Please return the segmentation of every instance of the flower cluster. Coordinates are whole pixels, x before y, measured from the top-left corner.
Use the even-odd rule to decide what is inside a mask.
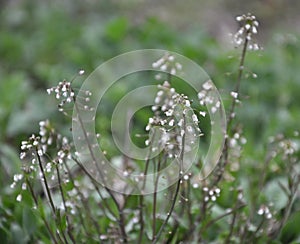
[[[73,100],[75,96],[75,94],[71,86],[71,82],[69,82],[65,80],[64,80],[60,82],[59,83],[57,86],[47,89],[47,93],[50,95],[51,93],[55,93],[56,95],[55,94],[56,99],[60,101],[59,105],[58,105],[60,113],[61,112],[63,111],[63,106],[67,103],[71,103]]]
[[[238,128],[236,132],[229,138],[229,144],[228,144],[230,152],[231,152],[229,156],[230,165],[230,169],[231,171],[235,171],[239,170],[240,159],[242,154],[243,146],[247,143],[247,139],[246,138],[242,136],[242,132],[241,128]]]
[[[146,131],[150,131],[151,128],[159,126],[162,132],[162,136],[159,142],[161,146],[163,146],[168,153],[168,155],[170,158],[178,156],[181,148],[182,148],[182,140],[183,136],[188,137],[189,139],[189,144],[193,144],[199,135],[201,135],[201,131],[198,124],[199,124],[198,118],[193,112],[191,106],[191,102],[188,97],[183,94],[178,94],[174,88],[171,88],[169,82],[165,81],[163,84],[158,86],[159,90],[155,99],[155,105],[151,107],[155,115],[150,118],[147,126],[146,127]],[[145,143],[149,145],[151,141],[150,137]]]
[[[210,201],[215,202],[220,195],[221,190],[219,189],[221,188],[214,187],[211,189],[210,189],[207,187],[203,187],[203,189],[202,189],[205,195],[204,196],[204,201],[206,202]]]
[[[71,146],[69,143],[67,138],[57,133],[48,120],[44,121],[39,122],[40,129],[38,135],[31,135],[27,141],[21,141],[21,148],[20,159],[24,162],[22,168],[22,174],[16,174],[13,179],[13,183],[11,184],[11,188],[14,188],[19,182],[23,180],[22,186],[22,190],[26,190],[26,185],[24,177],[27,179],[33,179],[40,178],[43,182],[47,176],[53,182],[56,178],[55,167],[63,168],[62,163],[66,160],[71,159]],[[21,202],[21,195],[19,195],[17,200]],[[48,149],[53,147],[56,149],[55,151]],[[50,155],[54,152],[54,155]]]
[[[241,25],[239,29],[234,36],[234,43],[238,46],[243,45],[245,40],[250,41],[252,40],[253,35],[255,35],[258,33],[258,29],[259,23],[254,15],[253,15],[249,13],[247,15],[243,15],[239,16],[236,17],[237,22]],[[258,44],[254,42],[250,44],[249,44],[248,48],[251,50],[259,50],[260,48]]]
[[[293,155],[299,151],[299,143],[298,145],[295,141],[288,139],[286,139],[279,142],[279,147],[282,151],[285,156],[287,157]]]
[[[28,156],[28,152],[32,152],[33,149],[36,149],[38,154],[38,155],[42,156],[44,153],[44,151],[40,148],[39,147],[40,137],[33,134],[29,137],[28,141],[22,141],[21,144],[21,149],[20,158],[21,160],[25,159],[26,156]]]
[[[286,161],[287,160],[291,162],[292,163],[296,163],[298,159],[298,154],[300,150],[299,137],[299,132],[295,130],[294,134],[294,138],[286,138],[283,134],[279,134],[273,137],[269,137],[270,146],[270,150],[269,155],[270,153],[271,158],[274,158],[280,155],[281,155],[282,160]]]
[[[264,205],[262,205],[257,212],[257,214],[263,216],[267,219],[271,219],[272,218],[272,214],[269,209],[268,206]]]
[[[218,109],[219,109],[221,105],[221,101],[217,100],[216,99],[216,98],[210,95],[211,90],[212,92],[213,86],[212,81],[208,80],[202,86],[203,90],[199,91],[198,96],[199,102],[201,106],[205,106],[209,105],[210,107],[211,113],[216,113]],[[200,111],[199,114],[204,117],[206,116],[206,112],[204,111]]]
[[[178,62],[175,61],[175,57],[174,56],[167,53],[164,56],[152,64],[152,66],[153,68],[161,70],[163,72],[167,72],[171,74],[171,75],[175,75],[182,70],[182,65]],[[154,77],[158,80],[161,80],[161,74],[158,74]]]

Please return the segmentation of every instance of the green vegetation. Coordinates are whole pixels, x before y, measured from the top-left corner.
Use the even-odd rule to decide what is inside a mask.
[[[300,102],[298,98],[300,90],[300,51],[299,34],[274,30],[262,45],[258,36],[255,41],[264,47],[260,51],[247,51],[238,94],[241,101],[234,106],[236,115],[228,132],[229,136],[226,154],[213,174],[199,185],[193,185],[190,179],[186,179],[177,193],[175,183],[168,194],[164,191],[156,195],[156,213],[153,195],[143,197],[117,195],[116,201],[113,194],[95,183],[75,160],[69,172],[65,163],[68,159],[63,157],[63,166],[51,169],[61,171],[63,183],[51,186],[54,207],[49,204],[49,198],[38,175],[38,169],[34,179],[23,176],[20,146],[22,141],[27,141],[31,134],[38,134],[41,126],[48,132],[55,128],[54,138],[60,134],[72,140],[70,119],[57,112],[57,101],[46,93],[47,88],[54,87],[63,79],[71,80],[81,68],[88,74],[105,61],[124,52],[140,49],[155,48],[173,51],[188,57],[203,67],[212,79],[221,94],[228,115],[234,99],[231,94],[237,84],[242,47],[237,48],[216,38],[196,25],[178,32],[176,28],[154,16],[135,22],[133,18],[121,13],[123,6],[112,1],[104,1],[100,4],[68,3],[63,7],[59,4],[51,6],[33,1],[17,2],[3,6],[0,17],[0,182],[0,239],[2,243],[69,243],[118,243],[122,239],[131,243],[156,241],[155,236],[162,230],[159,242],[177,243],[182,240],[191,243],[300,243],[300,187],[300,141],[299,136]],[[117,164],[122,163],[119,151],[115,148],[110,127],[111,112],[120,97],[131,89],[130,85],[113,87],[106,96],[95,128],[101,133],[101,147],[107,151],[107,157]],[[136,114],[133,134],[145,133],[144,128],[152,114],[150,110],[145,109]],[[62,194],[68,202],[75,199],[70,192],[77,192],[78,198],[74,208],[63,206],[69,211],[63,211],[59,200]],[[133,76],[133,85],[141,81],[144,85],[152,79],[155,85],[162,83],[154,79],[155,72],[144,76]],[[48,157],[54,160],[65,145],[61,141],[51,147]],[[85,76],[79,76],[73,81],[74,89],[80,88]],[[209,122],[204,117],[201,129],[209,132]],[[179,81],[174,80],[177,92],[186,91]],[[172,201],[177,201],[173,213],[168,220],[167,213],[172,206]],[[145,138],[133,137],[136,143],[142,145]],[[99,15],[96,10],[105,3],[105,10]],[[21,181],[27,182],[27,188],[23,191]],[[38,126],[39,122],[47,120],[51,123]],[[139,209],[144,209],[142,223]],[[230,32],[235,33],[239,26],[235,26]],[[142,167],[141,162],[135,162],[135,166]],[[18,183],[15,187],[11,187],[14,181]],[[238,14],[233,12],[232,19]],[[153,213],[160,216],[155,219]]]

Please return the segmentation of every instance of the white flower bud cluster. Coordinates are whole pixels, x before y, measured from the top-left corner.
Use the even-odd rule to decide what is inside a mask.
[[[239,170],[240,168],[240,160],[244,146],[247,142],[247,140],[243,135],[242,129],[240,128],[237,129],[237,130],[232,136],[228,137],[228,142],[229,152],[230,152],[228,156],[229,157],[230,165],[230,170],[231,172],[235,172]]]
[[[24,161],[22,168],[22,174],[15,174],[11,188],[14,188],[18,182],[24,179],[24,175],[28,179],[35,179],[39,178],[43,181],[45,176],[49,177],[52,181],[55,180],[56,176],[54,164],[58,164],[58,168],[62,169],[63,167],[62,163],[66,160],[71,159],[71,155],[70,150],[71,146],[69,143],[67,138],[57,133],[48,120],[39,122],[40,129],[38,137],[34,134],[29,137],[27,141],[21,141],[21,148],[20,159]],[[22,184],[22,190],[26,190],[27,186],[25,180]],[[17,200],[21,201],[23,195],[18,195]],[[54,152],[53,147],[55,148],[57,153],[55,155],[51,155]],[[44,172],[41,172],[40,167],[42,167]],[[48,147],[52,147],[51,151]]]
[[[220,109],[221,105],[221,101],[217,100],[216,99],[216,98],[210,95],[211,91],[212,91],[213,87],[212,81],[208,80],[202,86],[203,90],[199,91],[198,96],[199,102],[201,106],[205,106],[209,105],[211,110],[210,112],[214,114],[215,113]],[[200,111],[199,114],[204,117],[206,116],[206,112],[204,111]]]
[[[298,155],[300,150],[299,135],[297,131],[294,133],[294,137],[288,138],[286,138],[283,134],[279,134],[273,137],[269,138],[270,145],[272,150],[270,151],[270,155],[273,159],[274,158],[278,156],[281,155],[283,161],[288,160],[293,163],[295,163],[300,160]]]
[[[163,134],[159,142],[161,146],[163,146],[168,153],[168,155],[170,158],[178,156],[181,148],[182,148],[182,139],[184,135],[187,139],[189,144],[193,144],[197,138],[201,134],[201,130],[199,128],[199,123],[198,118],[193,112],[191,106],[191,102],[188,97],[183,94],[178,94],[174,88],[171,88],[169,83],[166,80],[163,85],[158,86],[159,90],[155,99],[155,105],[151,107],[155,115],[149,119],[148,125],[146,127],[146,131],[149,131],[153,127],[159,126]],[[145,143],[146,145],[150,145],[151,139],[150,137]],[[184,115],[186,118],[186,122],[184,122]],[[185,147],[185,150],[188,150],[188,147]]]
[[[284,140],[280,142],[279,141],[279,146],[285,156],[289,156],[293,155],[299,151],[299,144],[295,141],[288,139],[286,139]]]
[[[153,63],[152,66],[153,68],[158,69],[163,72],[167,72],[171,74],[171,75],[175,75],[182,70],[182,65],[179,63],[175,61],[175,57],[174,56],[169,54],[170,53],[166,53],[163,57]],[[154,77],[158,80],[160,80],[162,75],[158,74]]]
[[[39,132],[40,144],[39,144],[42,149],[43,152],[46,153],[48,149],[48,147],[54,146],[58,149],[57,158],[59,159],[63,159],[67,156],[70,157],[70,151],[69,153],[70,147],[70,146],[68,138],[56,132],[56,131],[49,121],[50,120],[44,120],[46,121],[41,121],[39,122],[40,130]],[[58,160],[59,162],[62,160]]]
[[[64,80],[60,82],[59,83],[56,87],[54,87],[47,89],[47,93],[50,95],[51,93],[55,93],[55,95],[56,99],[60,101],[59,105],[58,105],[60,113],[61,112],[63,112],[63,106],[67,103],[72,103],[75,96],[75,94],[71,86],[71,82],[69,82],[65,80]]]
[[[258,29],[259,23],[254,15],[253,15],[249,13],[247,15],[243,15],[239,16],[236,17],[237,22],[241,25],[239,29],[234,36],[233,35],[235,45],[239,46],[244,44],[246,38],[249,41],[251,41],[253,36],[257,34],[258,33]],[[249,44],[248,48],[251,50],[259,50],[260,48],[258,44],[254,42]]]
[[[42,156],[44,153],[44,151],[39,147],[40,143],[40,137],[33,134],[29,137],[28,141],[22,141],[21,144],[21,149],[20,158],[21,160],[25,159],[26,156],[28,156],[28,152],[32,152],[33,149],[36,149],[39,155]]]
[[[263,205],[262,205],[257,212],[257,214],[263,216],[267,219],[271,219],[272,217],[272,213],[271,213],[269,208],[267,207],[269,206]]]
[[[204,201],[206,202],[210,201],[215,202],[220,195],[221,190],[219,189],[221,188],[214,187],[211,189],[210,189],[207,187],[203,187],[203,189],[202,189],[204,193]]]

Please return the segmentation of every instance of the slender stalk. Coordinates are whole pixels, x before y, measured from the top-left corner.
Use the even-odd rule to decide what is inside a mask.
[[[76,243],[72,233],[72,226],[69,220],[68,212],[66,204],[66,202],[64,194],[62,187],[62,184],[60,175],[58,165],[56,162],[55,166],[58,179],[58,183],[61,195],[62,201],[66,214],[67,230],[67,232],[72,242],[72,243]]]
[[[157,176],[155,182],[154,194],[153,199],[153,215],[152,213],[153,219],[153,224],[152,228],[153,232],[152,240],[154,240],[156,235],[156,217],[157,201],[157,191],[158,185],[160,174],[159,172],[161,167],[161,154],[158,161],[157,172]]]
[[[55,244],[58,244],[58,242],[55,237],[51,230],[50,226],[47,221],[44,215],[41,215],[41,217],[50,235],[52,239]],[[31,194],[33,198],[34,202],[36,206],[37,209],[39,206],[38,201],[34,193],[32,186],[27,178],[26,179],[26,183],[29,188]]]
[[[144,197],[145,196],[141,195],[139,197],[139,222],[140,228],[138,240],[138,243],[142,243],[143,234],[144,230],[144,219],[143,215],[144,203]]]
[[[178,217],[180,217],[182,218],[185,211],[187,208],[187,216],[189,220],[190,224],[191,227],[192,225],[192,220],[189,218],[192,218],[190,211],[190,206],[191,201],[188,201],[188,206],[186,209],[186,203],[183,204],[179,211],[179,213],[177,218],[175,218],[175,223],[171,229],[172,229],[172,233],[176,233],[177,229],[178,229],[179,225]],[[182,189],[181,197],[183,197],[185,202],[185,199],[189,199],[188,196],[189,195],[187,191],[186,195],[185,197],[185,193]],[[166,243],[172,243],[172,241],[175,236],[176,235],[170,235]],[[190,233],[191,232],[185,232],[187,233],[183,236],[182,240],[185,240],[188,235],[189,237]],[[186,184],[184,185],[188,188],[189,188],[190,182],[188,181],[189,182],[185,182]]]
[[[143,238],[144,228],[144,192],[143,192],[145,187],[147,174],[149,166],[150,160],[150,155],[152,150],[152,146],[153,146],[152,142],[155,141],[156,131],[154,131],[152,139],[150,141],[149,149],[148,154],[146,157],[146,164],[143,175],[144,175],[142,189],[141,194],[139,197],[139,218],[140,230],[138,239],[138,243],[141,243]]]
[[[233,213],[234,213],[238,210],[246,206],[246,204],[241,204],[230,211],[223,214],[219,216],[214,219],[210,220],[203,228],[203,229],[207,229],[207,228],[221,219],[232,214]]]
[[[92,216],[90,209],[82,193],[77,185],[76,183],[75,185],[74,179],[72,175],[69,167],[65,161],[65,167],[68,173],[68,175],[72,184],[76,190],[79,195],[80,200],[88,216],[88,220],[90,220],[94,226],[98,236],[100,236],[99,227],[97,223]],[[79,214],[79,217],[81,222],[81,226],[82,226],[84,231],[87,236],[91,235],[89,232],[85,222],[81,214]],[[82,210],[78,208],[78,206],[77,205],[77,210],[80,211]]]
[[[179,180],[177,181],[175,193],[174,198],[173,198],[171,206],[166,218],[154,239],[152,242],[152,244],[158,243],[157,242],[165,227],[168,222],[171,215],[174,209],[176,201],[177,201],[177,197],[179,192],[180,187],[180,183],[182,179],[182,175],[180,173],[179,176]]]
[[[102,195],[100,190],[97,184],[99,184],[93,177],[79,161],[74,157],[71,158],[76,162],[76,163],[83,171],[89,178],[91,181],[100,198],[102,199],[103,203],[105,206],[106,207],[101,209],[105,212],[105,209],[107,209],[112,215],[113,216],[117,219],[118,219],[117,217],[111,208],[108,204],[106,200]]]
[[[236,220],[237,214],[235,211],[233,214],[232,220],[230,226],[230,231],[224,243],[227,244],[231,243],[231,238],[233,233],[235,222]]]
[[[122,210],[113,193],[105,184],[105,181],[103,187],[108,193],[112,199],[118,210],[119,214],[119,221],[118,221],[121,234],[122,241],[125,243],[129,242],[126,240],[128,239],[126,234],[125,227],[124,215]],[[78,115],[78,119],[83,132],[84,138],[87,144],[89,152],[92,158],[93,162],[95,162],[97,169],[104,182],[105,180],[105,178],[102,173],[101,169],[100,169],[98,164],[96,163],[97,161],[92,149],[92,147],[89,142],[89,139],[82,120],[79,114]],[[76,111],[80,112],[79,111],[78,105],[75,98],[76,97],[73,97],[74,104]]]
[[[283,218],[281,220],[279,224],[279,226],[276,232],[273,236],[273,240],[274,239],[279,235],[282,230],[283,227],[287,221],[290,215],[292,208],[293,205],[297,195],[298,188],[300,184],[300,176],[298,175],[296,180],[291,180],[293,185],[290,188],[290,194],[288,197],[288,202],[284,212]]]
[[[154,244],[158,241],[161,234],[168,222],[174,210],[175,205],[176,203],[180,188],[180,186],[182,179],[182,169],[183,159],[185,147],[184,148],[185,142],[185,133],[184,134],[182,137],[182,151],[181,149],[179,160],[180,158],[180,166],[178,178],[176,186],[175,194],[171,204],[171,206],[166,218],[159,230],[155,238],[152,242],[152,244]],[[186,118],[184,113],[183,115],[183,126],[184,130],[186,133]]]
[[[228,162],[229,152],[229,135],[231,134],[232,130],[231,126],[232,126],[233,119],[235,116],[234,112],[237,102],[237,98],[233,97],[231,105],[229,112],[229,116],[227,118],[227,131],[221,158],[220,160],[224,160],[220,167],[222,169],[226,166]],[[244,69],[244,65],[249,41],[247,37],[248,32],[245,37],[245,39],[240,60],[238,73],[237,80],[235,87],[234,92],[239,96],[240,89],[242,77]],[[211,185],[217,185],[217,184],[221,179],[223,174],[219,174],[213,184]]]
[[[246,58],[247,49],[249,42],[247,38],[245,38],[245,42],[244,43],[241,57],[240,61],[238,74],[237,81],[234,91],[235,93],[239,94],[240,90],[241,81],[242,79],[242,75],[244,70],[245,56]],[[237,102],[236,98],[233,98],[232,102],[231,107],[227,121],[227,129],[229,130],[231,129],[230,126],[234,117],[234,115],[233,115]]]
[[[45,187],[47,195],[47,197],[49,201],[53,214],[55,215],[55,213],[56,213],[54,204],[51,194],[49,186],[45,175],[44,168],[43,168],[41,159],[39,153],[38,155],[38,150],[36,147],[35,151],[39,166],[43,179],[43,183]]]

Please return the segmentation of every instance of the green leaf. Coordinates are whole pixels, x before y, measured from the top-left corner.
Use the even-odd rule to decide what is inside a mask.
[[[6,228],[3,228],[1,221],[0,223],[0,238],[1,242],[6,243],[8,242],[9,236],[9,232],[10,231],[6,230]]]
[[[296,240],[297,238],[299,241],[300,237],[299,229],[300,217],[300,212],[297,212],[290,217],[288,221],[283,228],[282,231],[280,239],[283,243],[289,243]]]
[[[24,207],[23,212],[22,223],[23,221],[23,228],[28,235],[31,235],[35,233],[37,229],[37,220],[31,209],[28,207]]]
[[[121,41],[125,36],[127,32],[128,26],[128,22],[126,18],[121,17],[113,20],[107,25],[105,33],[107,37],[113,41]]]
[[[25,235],[25,234],[22,229],[18,224],[14,223],[11,226],[10,230],[12,239],[12,243],[17,244],[21,244],[26,243],[28,239],[28,235]]]
[[[268,182],[265,187],[263,193],[264,191],[265,196],[268,200],[268,201],[273,203],[276,210],[279,210],[285,207],[288,201],[288,198],[285,193],[281,188],[279,185],[279,183],[287,188],[288,188],[288,183],[287,178],[283,177],[278,177]]]

